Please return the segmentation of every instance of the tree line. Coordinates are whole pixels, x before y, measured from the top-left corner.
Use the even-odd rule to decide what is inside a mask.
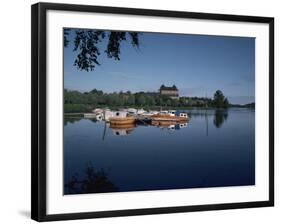
[[[156,92],[141,92],[133,93],[129,91],[125,92],[119,91],[121,92],[105,93],[101,90],[93,89],[92,91],[86,92],[75,91],[64,89],[64,110],[66,113],[81,112],[89,112],[93,109],[97,107],[108,107],[112,108],[125,107],[132,107],[150,109],[163,107],[164,108],[176,108],[199,107],[203,107],[226,108],[230,105],[227,99],[220,90],[216,91],[213,99],[204,97],[181,97],[178,99],[172,99],[168,96],[162,95]]]

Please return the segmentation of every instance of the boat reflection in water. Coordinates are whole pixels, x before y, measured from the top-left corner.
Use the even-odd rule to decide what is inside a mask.
[[[187,122],[182,122],[164,121],[160,121],[162,122],[156,121],[151,121],[150,123],[146,123],[130,124],[126,124],[122,125],[118,124],[110,124],[109,127],[114,135],[121,136],[125,136],[133,133],[134,129],[138,127],[139,126],[148,126],[155,127],[163,129],[172,130],[179,130],[187,127]]]
[[[136,126],[135,124],[131,124],[119,125],[110,124],[110,126],[109,126],[112,131],[114,135],[118,135],[123,136],[131,134]]]
[[[151,125],[154,126],[164,129],[173,130],[179,130],[183,128],[187,127],[187,122],[185,121],[176,122],[172,121],[153,121],[152,120]]]
[[[148,126],[155,127],[163,129],[172,130],[179,130],[183,128],[187,127],[187,122],[180,122],[162,121],[161,122],[155,121],[151,121],[150,123],[142,124],[132,124],[120,125],[116,125],[110,124],[109,127],[114,135],[121,136],[125,136],[131,134],[132,134],[133,130],[139,126]]]

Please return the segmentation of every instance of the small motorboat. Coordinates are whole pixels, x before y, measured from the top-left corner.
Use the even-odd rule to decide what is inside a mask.
[[[146,112],[145,110],[141,108],[142,109],[138,109],[137,112],[138,115],[141,115]]]
[[[135,117],[129,116],[127,117],[113,117],[109,118],[110,125],[124,125],[135,124],[136,121]]]
[[[129,115],[127,111],[117,111],[105,110],[104,117],[104,119],[107,123],[110,119],[115,118],[125,118],[129,116],[127,115]]]
[[[148,117],[152,116],[153,115],[160,113],[156,111],[149,111],[147,112],[143,112],[145,113],[141,114],[141,116]]]
[[[168,113],[167,114],[160,113],[155,115],[153,115],[149,117],[153,120],[151,121],[176,121],[174,122],[188,121],[188,119],[189,119],[187,114],[185,113],[181,113],[177,116],[173,114],[174,115],[172,115]]]

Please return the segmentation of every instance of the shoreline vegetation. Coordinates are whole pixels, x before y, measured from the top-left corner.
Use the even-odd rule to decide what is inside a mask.
[[[201,97],[180,97],[177,99],[172,99],[168,96],[162,95],[157,92],[141,92],[131,93],[130,91],[124,92],[105,93],[100,90],[94,89],[88,92],[81,92],[74,90],[70,90],[64,89],[64,114],[72,114],[87,113],[98,107],[99,108],[108,108],[113,110],[117,110],[121,108],[134,108],[138,109],[142,108],[146,110],[164,110],[171,109],[182,110],[195,108],[216,109],[226,109],[230,107],[249,108],[255,108],[255,103],[251,103],[242,105],[236,104],[230,104],[227,99],[220,90],[215,91],[213,98]]]

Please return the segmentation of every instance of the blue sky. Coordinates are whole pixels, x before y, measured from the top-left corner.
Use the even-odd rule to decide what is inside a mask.
[[[78,70],[73,64],[77,53],[73,51],[73,35],[69,35],[70,45],[64,49],[64,84],[66,89],[84,91],[88,91],[96,88],[105,92],[124,91],[130,90],[131,92],[146,91],[157,91],[161,84],[168,85],[177,85],[181,96],[189,96],[212,97],[217,88],[221,90],[231,103],[237,103],[241,104],[254,102],[255,90],[255,39],[246,37],[235,37],[194,35],[151,33],[143,33],[139,36],[140,44],[139,49],[135,49],[130,43],[129,37],[126,42],[122,42],[121,47],[120,61],[116,61],[108,58],[104,52],[106,46],[103,42],[100,45],[101,54],[98,60],[102,64],[96,67],[94,71],[87,72]]]

